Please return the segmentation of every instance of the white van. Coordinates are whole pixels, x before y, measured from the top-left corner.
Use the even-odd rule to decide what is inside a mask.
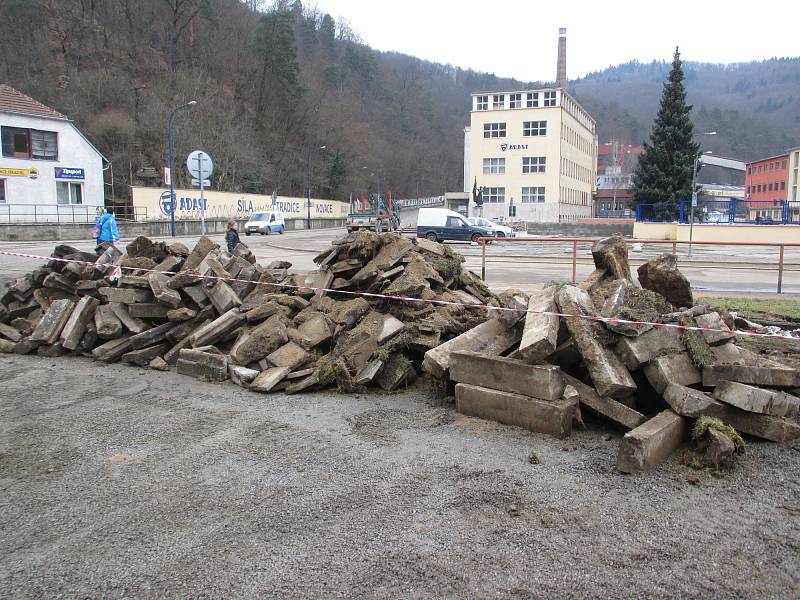
[[[244,231],[245,235],[249,236],[254,233],[259,233],[262,235],[268,235],[272,233],[276,233],[283,234],[285,229],[285,223],[283,213],[274,211],[262,212],[253,213],[244,227]]]
[[[422,237],[439,242],[447,240],[476,242],[480,237],[494,237],[494,232],[488,228],[471,224],[460,214],[451,210],[439,208],[420,208],[417,223],[417,237]]]

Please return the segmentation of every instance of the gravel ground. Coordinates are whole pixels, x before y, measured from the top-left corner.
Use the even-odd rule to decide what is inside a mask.
[[[687,469],[676,454],[649,476],[624,476],[613,468],[621,434],[594,425],[564,441],[460,415],[430,402],[424,385],[396,394],[343,395],[326,392],[299,396],[257,395],[228,384],[205,384],[180,376],[74,358],[55,359],[2,355],[0,369],[0,596],[17,598],[222,597],[276,597],[639,598],[643,597],[796,598],[800,589],[800,454],[794,449],[752,440],[743,463],[720,478]],[[536,451],[542,463],[529,464],[529,451]]]

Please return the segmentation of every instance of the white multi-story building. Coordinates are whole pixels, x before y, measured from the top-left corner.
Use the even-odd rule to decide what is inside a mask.
[[[596,188],[597,143],[595,120],[562,88],[505,92],[482,92],[473,94],[470,124],[465,130],[465,170],[464,191],[472,191],[475,184],[483,190],[482,216],[492,219],[500,217],[533,222],[569,222],[592,217],[593,194]],[[473,202],[469,212],[476,212]]]
[[[93,223],[96,210],[104,205],[104,188],[103,165],[106,160],[67,117],[7,85],[0,83],[0,135],[3,150],[0,154],[0,222],[82,222]]]

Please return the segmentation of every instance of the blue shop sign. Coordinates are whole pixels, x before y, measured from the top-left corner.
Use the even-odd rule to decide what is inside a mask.
[[[84,168],[79,168],[55,167],[55,179],[84,180]]]

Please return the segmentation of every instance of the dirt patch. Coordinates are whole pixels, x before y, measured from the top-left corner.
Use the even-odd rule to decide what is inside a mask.
[[[380,445],[394,445],[400,442],[398,431],[409,429],[430,429],[440,427],[454,421],[454,417],[451,411],[445,408],[432,408],[426,411],[418,411],[412,412],[401,409],[378,409],[366,411],[348,419],[352,426],[353,432]]]

